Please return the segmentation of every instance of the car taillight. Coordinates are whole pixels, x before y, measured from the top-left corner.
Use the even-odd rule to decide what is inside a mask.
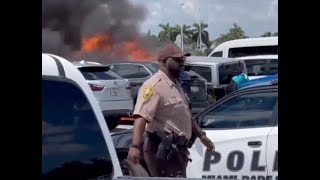
[[[92,91],[101,91],[106,87],[101,85],[91,84],[89,83],[89,85]]]

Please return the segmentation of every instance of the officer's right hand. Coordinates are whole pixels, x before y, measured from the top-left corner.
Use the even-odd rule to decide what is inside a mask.
[[[139,162],[141,158],[141,153],[140,149],[133,147],[131,147],[128,154],[128,159],[130,160],[135,164],[139,163]]]

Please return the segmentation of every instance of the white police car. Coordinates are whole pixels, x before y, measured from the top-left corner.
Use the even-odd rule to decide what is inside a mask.
[[[256,180],[278,180],[278,90],[278,84],[263,85],[248,87],[234,92],[224,97],[214,104],[195,116],[195,119],[210,139],[214,142],[216,151],[212,153],[206,151],[205,146],[197,139],[190,150],[192,162],[187,167],[187,178],[220,179],[233,179]],[[132,141],[132,130],[123,130],[125,131],[115,133],[111,135],[115,145],[120,162],[127,157],[127,153]]]
[[[195,178],[230,179],[270,180],[278,180],[278,83],[267,85],[258,85],[246,88],[236,91],[225,97],[195,117],[201,128],[206,132],[208,137],[214,142],[216,151],[212,153],[206,151],[205,147],[197,139],[190,150],[192,161],[188,166],[187,172],[187,176]]]

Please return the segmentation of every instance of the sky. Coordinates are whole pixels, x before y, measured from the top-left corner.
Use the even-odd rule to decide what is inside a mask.
[[[197,24],[201,20],[209,25],[207,30],[211,40],[218,38],[220,34],[226,33],[232,25],[233,23],[237,23],[245,32],[248,37],[258,37],[267,32],[278,32],[278,0],[129,0],[135,4],[142,4],[147,8],[148,12],[145,21],[141,24],[140,29],[141,32],[148,32],[149,29],[152,34],[158,35],[160,29],[158,25],[168,23],[172,26],[184,24],[191,25],[196,22]]]

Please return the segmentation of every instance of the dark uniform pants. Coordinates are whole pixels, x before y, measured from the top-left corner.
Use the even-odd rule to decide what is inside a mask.
[[[186,170],[188,163],[188,156],[189,152],[186,146],[182,147],[178,147],[178,151],[176,156],[173,156],[173,158],[169,160],[161,160],[156,158],[156,154],[159,143],[154,141],[151,137],[147,135],[145,138],[143,148],[143,153],[144,159],[149,170],[151,176],[156,177],[182,177],[186,178]]]

